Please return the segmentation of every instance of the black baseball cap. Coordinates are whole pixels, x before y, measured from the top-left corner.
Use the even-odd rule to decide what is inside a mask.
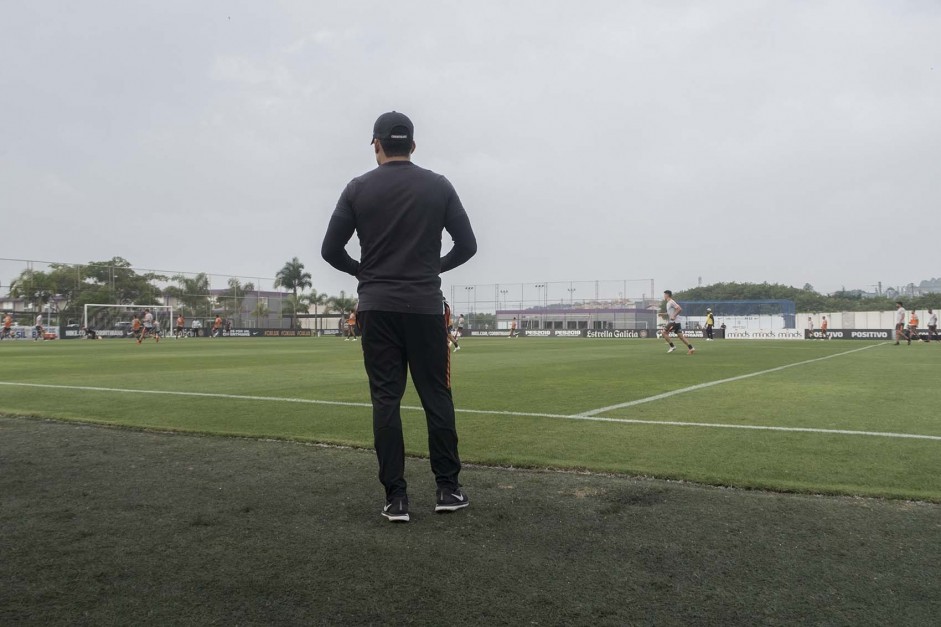
[[[378,117],[374,125],[373,135],[371,143],[377,140],[390,141],[413,141],[414,131],[414,127],[410,119],[404,114],[395,111],[391,111],[383,114]]]

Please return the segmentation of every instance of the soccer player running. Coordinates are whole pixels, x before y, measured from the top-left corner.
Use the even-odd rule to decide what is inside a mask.
[[[476,237],[457,193],[445,177],[411,163],[415,129],[407,116],[391,111],[376,119],[371,143],[378,167],[352,180],[342,192],[322,243],[322,257],[336,268],[358,278],[358,320],[373,409],[374,442],[379,466],[379,479],[385,490],[385,504],[381,514],[394,523],[409,521],[404,444],[400,407],[409,371],[425,412],[430,462],[437,486],[435,512],[453,511],[468,506],[469,500],[459,481],[461,466],[450,378],[450,357],[447,328],[450,313],[440,288],[440,274],[467,262],[477,251]],[[360,260],[353,259],[344,248],[355,232],[360,240]],[[447,231],[455,243],[449,252],[441,257],[442,231]]]
[[[176,321],[176,325],[174,335],[176,339],[186,337],[185,332],[185,316],[180,312]]]
[[[673,352],[676,347],[669,337],[670,333],[674,333],[686,346],[688,355],[692,355],[695,351],[694,347],[687,340],[682,332],[681,323],[676,319],[682,311],[681,306],[673,299],[672,291],[665,289],[664,294],[665,304],[668,321],[663,331],[663,338],[669,345],[668,353]]]
[[[13,339],[12,332],[12,326],[13,320],[12,316],[8,313],[6,313],[3,319],[3,326],[2,333],[0,333],[0,340],[5,339]]]
[[[937,341],[937,327],[938,317],[936,311],[935,313],[931,307],[927,311],[928,315],[927,322],[927,330],[928,328],[927,338],[926,342],[930,342],[933,336]]]
[[[45,331],[44,327],[42,323],[42,315],[41,313],[36,316],[35,322],[35,335],[34,341],[45,340]]]
[[[896,339],[895,345],[899,345],[901,340],[905,335],[905,310],[902,302],[900,301],[895,302],[897,308],[896,313],[895,335]],[[909,335],[907,338],[907,344],[911,345],[911,339]]]
[[[150,335],[154,337],[155,342],[159,342],[159,334],[158,330],[155,326],[153,313],[149,309],[145,309],[140,336],[139,336],[137,341],[139,344]]]

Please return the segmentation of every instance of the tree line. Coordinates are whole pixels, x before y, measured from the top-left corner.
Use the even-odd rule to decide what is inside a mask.
[[[130,262],[120,256],[108,260],[77,264],[51,263],[46,270],[25,269],[10,282],[9,295],[36,306],[31,311],[43,310],[48,304],[60,318],[79,320],[86,304],[162,304],[169,296],[178,303],[180,311],[188,317],[212,316],[219,313],[240,323],[243,316],[262,318],[269,314],[271,308],[259,299],[249,312],[243,308],[244,301],[257,290],[255,284],[235,277],[229,278],[225,289],[212,292],[208,273],[167,275],[154,272],[136,272]],[[888,290],[882,295],[872,296],[856,291],[840,291],[825,295],[817,292],[807,283],[801,289],[781,284],[722,282],[675,292],[676,300],[701,301],[784,299],[794,301],[797,311],[811,313],[892,310],[896,300],[902,300],[908,309],[941,308],[941,293],[922,293],[916,296],[900,295]],[[281,301],[281,313],[292,316],[292,328],[298,328],[298,315],[313,310],[314,314],[345,313],[354,309],[358,300],[341,291],[339,295],[328,295],[313,288],[312,277],[298,257],[294,257],[274,274],[274,287],[283,289],[288,293]],[[940,280],[923,281],[919,288],[931,288]]]
[[[827,295],[816,292],[808,283],[802,289],[780,284],[725,282],[678,291],[673,295],[676,300],[694,301],[753,300],[773,299],[794,301],[798,312],[816,313],[893,310],[895,301],[902,300],[906,308],[916,309],[941,308],[941,293],[931,293],[910,297],[892,292],[876,296],[868,296],[858,291],[840,291]]]
[[[244,311],[243,305],[246,298],[256,292],[256,284],[233,277],[227,279],[227,289],[212,291],[208,273],[167,275],[154,272],[137,273],[130,262],[118,256],[106,261],[93,261],[86,264],[51,263],[46,270],[24,269],[9,285],[9,297],[21,299],[34,306],[33,312],[45,309],[48,304],[61,319],[81,319],[85,304],[163,304],[167,298],[173,298],[178,304],[180,312],[189,317],[212,316],[219,313],[239,324],[243,314],[257,319],[268,315],[270,308],[260,299],[251,311]],[[298,258],[294,257],[275,273],[274,287],[290,292],[281,301],[281,312],[292,316],[292,327],[297,328],[298,315],[314,308],[314,313],[349,312],[355,307],[357,300],[341,291],[340,295],[332,296],[313,289],[312,278]]]

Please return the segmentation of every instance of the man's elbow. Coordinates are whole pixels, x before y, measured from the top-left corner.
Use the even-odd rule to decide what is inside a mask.
[[[335,246],[332,246],[326,242],[324,242],[321,249],[321,255],[324,260],[331,264],[335,266],[335,261],[337,254],[337,250]]]
[[[477,252],[477,240],[472,238],[468,241],[462,242],[461,247],[465,253],[461,257],[467,260],[474,256]]]

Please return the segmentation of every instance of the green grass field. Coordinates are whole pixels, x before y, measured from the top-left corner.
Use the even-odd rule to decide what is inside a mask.
[[[668,356],[664,342],[649,340],[597,340],[541,338],[466,338],[452,360],[452,378],[463,461],[494,466],[573,469],[693,481],[707,484],[801,492],[875,496],[941,502],[941,390],[936,382],[941,360],[941,344],[895,345],[863,342],[747,341],[699,342],[694,357],[680,350]],[[0,343],[0,413],[74,420],[139,428],[333,443],[369,448],[372,440],[368,392],[359,344],[332,338],[239,339],[222,338],[138,344],[123,340]],[[415,393],[409,388],[403,413],[409,455],[426,455],[424,420]]]
[[[361,625],[781,625],[786,624],[935,625],[940,611],[941,430],[935,418],[939,397],[933,376],[941,359],[941,345],[898,346],[849,342],[702,342],[695,356],[665,353],[664,343],[648,340],[466,338],[452,363],[462,456],[470,507],[450,515],[434,514],[434,481],[426,458],[407,461],[412,522],[391,526],[378,514],[383,501],[371,446],[371,420],[360,346],[334,338],[164,340],[139,346],[127,340],[0,343],[0,479],[0,624]],[[426,433],[414,391],[409,391],[404,412],[410,454],[425,456]],[[816,496],[820,493],[893,497],[878,499]],[[359,449],[304,445],[310,441],[353,445]],[[766,490],[723,489],[701,484],[770,488]],[[591,470],[599,472],[554,472],[544,468]]]

